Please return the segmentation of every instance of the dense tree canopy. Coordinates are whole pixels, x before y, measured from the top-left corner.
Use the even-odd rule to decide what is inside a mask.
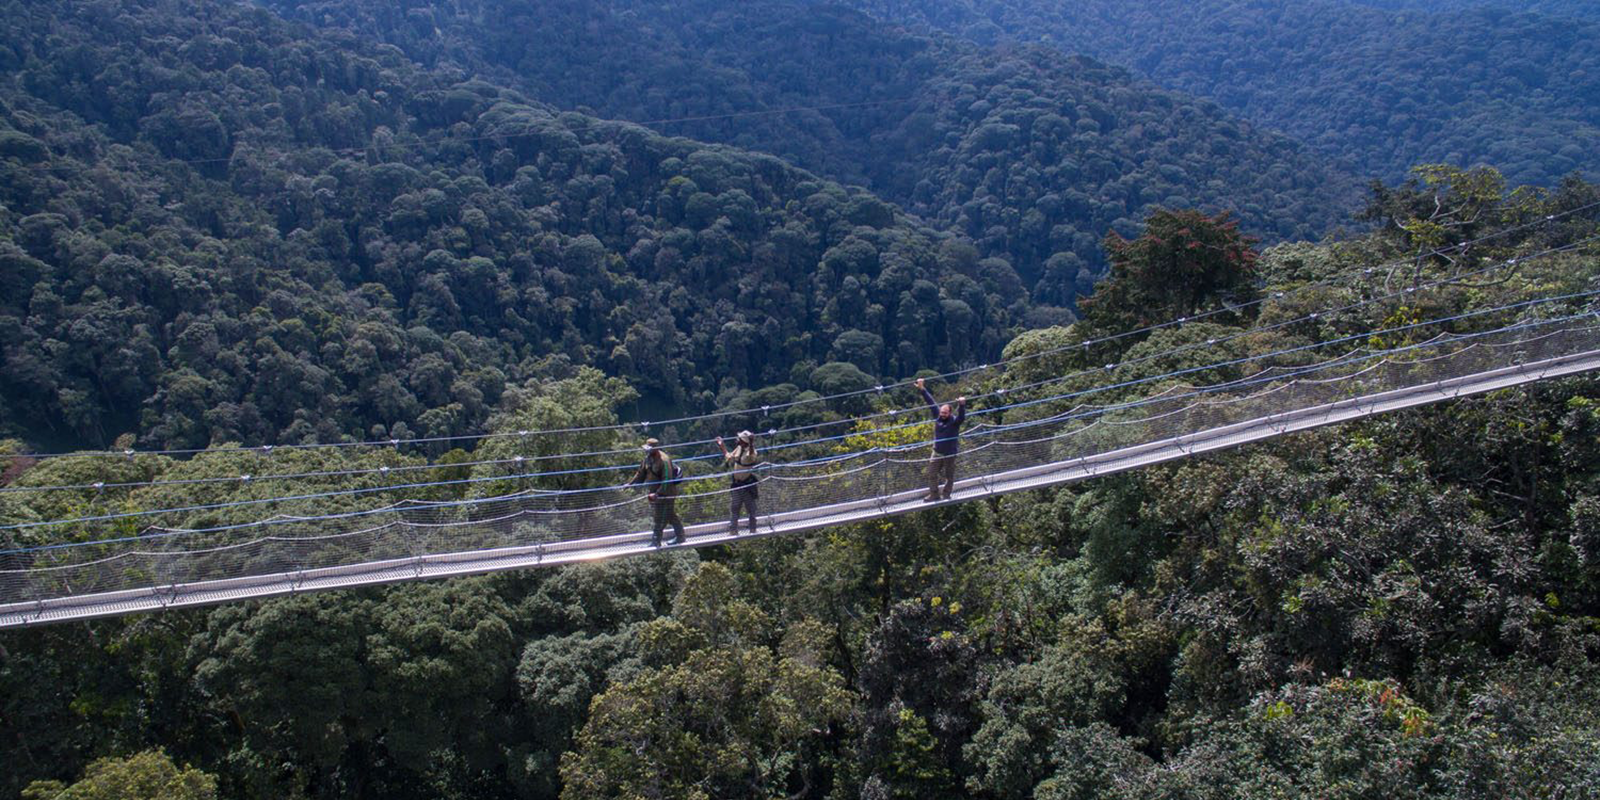
[[[159,751],[147,751],[124,759],[108,758],[96,760],[88,766],[82,779],[68,786],[56,781],[40,781],[29,785],[22,792],[22,800],[217,800],[215,777],[191,768],[180,768]]]
[[[1197,212],[1161,210],[1149,217],[1144,234],[1129,241],[1113,230],[1104,243],[1113,268],[1094,296],[1083,301],[1084,324],[1103,336],[1182,318],[1226,304],[1243,304],[1255,298],[1255,253],[1251,248],[1252,240],[1239,234],[1236,225],[1225,216],[1211,218]]]
[[[1516,182],[1552,185],[1575,169],[1592,178],[1600,173],[1600,24],[1593,3],[1520,3],[1474,0],[1392,0],[1388,3],[1345,0],[1200,0],[1052,2],[1048,0],[855,0],[845,3],[891,21],[930,27],[985,43],[1043,41],[1127,67],[1162,84],[1206,98],[1262,126],[1286,132],[1369,175],[1398,180],[1412,164],[1431,161],[1495,165]],[[1553,16],[1517,12],[1546,6]],[[1370,5],[1406,6],[1407,12],[1378,9]]]
[[[1027,291],[1005,260],[977,258],[961,239],[933,232],[872,195],[824,181],[767,156],[710,147],[547,107],[446,69],[419,70],[391,49],[323,46],[260,9],[154,0],[136,5],[11,3],[6,44],[18,67],[0,89],[9,146],[0,162],[0,257],[7,290],[0,299],[0,425],[40,442],[107,445],[122,432],[137,432],[139,445],[196,446],[228,440],[250,443],[448,435],[479,428],[505,392],[535,378],[563,375],[567,364],[593,364],[634,383],[648,412],[713,404],[719,393],[794,381],[809,389],[811,369],[841,349],[871,375],[897,375],[979,359],[995,352],[1030,308]]]
[[[505,1],[431,4],[403,14],[392,3],[337,0],[271,0],[270,8],[357,37],[377,37],[428,63],[461,63],[556,105],[641,121],[692,119],[656,126],[666,132],[771,152],[836,179],[860,183],[944,228],[960,231],[976,243],[981,255],[1006,258],[1046,304],[1070,305],[1075,293],[1087,293],[1104,266],[1097,244],[1109,226],[1131,235],[1138,221],[1157,205],[1233,210],[1247,231],[1270,240],[1315,238],[1337,226],[1353,195],[1350,177],[1283,137],[1240,123],[1209,103],[1142,84],[1121,70],[1046,48],[985,50],[947,38],[912,35],[836,6],[771,0],[738,3],[635,0],[601,4],[572,0],[531,5]]]
[[[1100,403],[1145,396],[1152,376],[1215,384],[1248,376],[1291,346],[1410,343],[1405,323],[1594,289],[1600,187],[1573,176],[1545,188],[1515,187],[1492,168],[1430,163],[1339,207],[1340,179],[1287,140],[1259,135],[1212,107],[1047,48],[988,49],[893,31],[852,12],[783,5],[450,2],[295,4],[302,27],[261,8],[177,0],[0,1],[0,433],[0,526],[136,509],[203,506],[143,521],[189,527],[614,482],[642,424],[687,406],[760,408],[1010,355],[1029,357],[937,387],[941,397],[1062,379],[1007,395],[1014,401],[1110,386]],[[28,798],[515,800],[604,797],[981,798],[1468,798],[1596,796],[1600,785],[1600,379],[1579,375],[1055,488],[989,498],[822,532],[558,568],[305,595],[0,633],[0,796]],[[831,425],[839,439],[775,454],[784,460],[926,441],[927,425],[890,428],[849,415],[921,407],[892,392],[772,410],[770,424]],[[126,520],[0,530],[0,570],[26,557],[16,548],[141,533]],[[871,107],[706,122],[704,145],[574,107],[642,120],[888,99]],[[255,445],[494,432],[406,447],[262,448]],[[593,474],[531,475],[504,460],[536,456],[555,468],[594,464],[572,451],[627,449]],[[1348,215],[1372,227],[1323,242],[1256,243],[1301,235]],[[988,419],[1021,423],[1060,410],[1062,398],[1001,410]],[[87,444],[130,451],[54,458],[38,451]],[[360,491],[256,506],[289,491]],[[1458,333],[1513,319],[1456,320]],[[398,471],[441,484],[406,489]]]
[[[1537,14],[1549,17],[1562,17],[1600,19],[1600,8],[1585,0],[1344,0],[1351,3],[1394,10],[1410,10],[1432,12],[1457,11],[1482,8],[1507,10]]]
[[[0,727],[0,758],[13,765],[1,790],[55,798],[82,775],[122,778],[94,760],[161,748],[227,797],[544,798],[695,796],[1082,798],[1289,796],[1534,797],[1593,790],[1600,757],[1600,715],[1595,714],[1600,608],[1600,386],[1575,377],[1052,490],[1015,495],[801,537],[521,574],[309,596],[9,633],[0,639]],[[1358,299],[1387,277],[1352,278],[1377,261],[1433,279],[1462,271],[1465,259],[1413,258],[1427,218],[1505,223],[1585,206],[1595,187],[1574,182],[1555,192],[1505,190],[1497,174],[1433,167],[1372,197],[1381,228],[1338,245],[1285,244],[1257,254],[1226,218],[1163,210],[1133,239],[1109,238],[1115,271],[1080,323],[1018,336],[1006,353],[1051,352],[967,382],[1024,382],[1104,357],[1121,380],[1368,330],[1395,318],[1438,315],[1587,286],[1596,266],[1593,249],[1526,262],[1494,282],[1441,288],[1287,327],[1274,323]],[[495,425],[604,424],[633,396],[627,384],[586,369],[511,390]],[[156,456],[9,463],[10,487],[80,480],[94,468],[125,480],[235,473],[258,454],[212,453],[188,461]],[[4,519],[34,519],[107,504],[248,498],[259,488],[232,484],[5,496]],[[1071,345],[1148,307],[1231,301],[1255,289],[1255,309],[1098,344],[1087,356]],[[1474,248],[1473,265],[1595,235],[1592,211]],[[390,449],[349,448],[332,465],[408,464]],[[925,431],[878,432],[865,423],[842,447],[913,440]],[[1174,292],[1173,270],[1194,269],[1202,297]],[[860,368],[843,360],[820,370],[844,382]],[[1144,355],[1194,343],[1207,347],[1142,363]],[[853,336],[840,353],[870,352],[876,343]],[[1199,373],[1207,381],[1241,377],[1236,366]],[[1237,337],[1257,321],[1273,328]]]

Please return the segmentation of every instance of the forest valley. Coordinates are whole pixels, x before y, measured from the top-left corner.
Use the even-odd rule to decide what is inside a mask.
[[[262,446],[589,427],[579,435],[280,451],[272,471],[323,473],[295,490],[370,489],[369,494],[274,504],[272,513],[318,513],[495,494],[509,455],[549,457],[550,471],[594,465],[568,453],[639,447],[616,423],[809,400],[773,414],[774,425],[832,425],[852,438],[796,451],[795,457],[927,437],[856,419],[915,400],[908,395],[818,399],[923,376],[946,398],[1109,364],[1128,380],[1199,366],[1194,384],[1238,379],[1253,355],[1597,286],[1600,193],[1591,162],[1532,131],[1500,171],[1464,154],[1490,137],[1459,121],[1401,166],[1335,135],[1303,142],[1230,116],[1240,106],[1183,95],[1198,44],[1157,71],[1169,88],[1067,50],[1004,42],[1044,14],[1044,2],[930,3],[920,17],[893,3],[681,3],[696,24],[668,19],[666,4],[550,2],[532,13],[495,0],[432,3],[0,0],[0,524],[272,498],[282,485],[184,480],[262,472]],[[1371,419],[1133,472],[815,533],[571,566],[0,632],[0,796],[31,800],[267,798],[1239,798],[1600,798],[1600,379],[1579,376]],[[127,525],[0,529],[0,550],[137,532],[143,524],[221,525],[255,520],[259,507],[219,508]],[[853,102],[859,107],[664,127],[649,121]],[[394,490],[380,467],[428,467],[432,478],[486,481]],[[653,428],[664,443],[735,432],[750,420]],[[1548,96],[1593,90],[1592,72],[1556,80],[1526,107],[1553,114]],[[1432,3],[1372,1],[1341,21],[1389,20]],[[532,478],[555,490],[616,483],[623,474]],[[1038,356],[950,382],[938,374],[1020,356]],[[1141,12],[1129,62],[1157,47]],[[1390,286],[1426,286],[1404,300],[1360,304]],[[1586,143],[1593,120],[1573,111],[1561,128]],[[129,456],[37,458],[35,454],[111,448]],[[1106,338],[1220,307],[1203,321]],[[1452,37],[1506,13],[1465,13]],[[1065,45],[1090,23],[1052,21]],[[1481,279],[1461,276],[1553,247]],[[1289,37],[1260,57],[1301,58]]]

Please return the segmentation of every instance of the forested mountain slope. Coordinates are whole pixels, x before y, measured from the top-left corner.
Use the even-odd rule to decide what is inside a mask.
[[[532,489],[611,483],[630,468],[640,429],[618,421],[665,407],[782,399],[999,355],[1031,357],[936,387],[939,396],[1040,398],[1036,379],[1073,372],[1072,386],[1191,373],[1224,381],[1265,366],[1273,351],[1325,342],[1381,347],[1417,340],[1399,326],[1441,317],[1463,333],[1550,313],[1549,306],[1476,313],[1560,295],[1559,313],[1589,313],[1600,270],[1600,186],[1571,178],[1554,190],[1508,187],[1494,171],[1435,168],[1336,208],[1317,160],[1185,96],[1150,91],[1121,71],[1043,47],[988,52],[936,38],[891,37],[853,12],[562,2],[527,10],[494,0],[437,6],[319,3],[321,32],[252,7],[187,0],[0,1],[0,435],[0,569],[30,558],[21,548],[147,533],[133,519],[17,528],[20,523],[196,505],[155,520],[196,527]],[[0,797],[236,800],[596,800],[619,797],[976,798],[980,800],[1600,797],[1600,379],[1587,375],[1420,409],[1050,490],[953,504],[866,525],[604,562],[9,631],[0,635]],[[656,119],[844,101],[911,101],[762,118],[759,138],[729,119],[691,132],[786,154],[898,196],[917,213],[766,154],[702,143],[544,103],[542,93],[587,88],[601,113]],[[1368,218],[1367,232],[1258,250],[1231,218],[1151,205],[1235,207],[1250,224],[1291,236],[1317,214]],[[437,447],[231,448],[488,429],[506,436]],[[42,445],[105,444],[124,430],[140,434],[129,446],[216,445],[189,458],[146,452],[21,458]],[[505,459],[610,449],[626,451],[597,473],[531,476]],[[1077,262],[1111,265],[1078,317],[1059,308]],[[930,435],[865,427],[806,456]],[[856,408],[921,411],[908,392],[867,393]],[[1098,337],[1218,306],[1228,312],[1102,342]],[[138,543],[177,551],[197,541],[177,532]],[[1082,399],[1006,409],[1015,422]],[[1461,253],[1427,250],[1501,232]],[[397,484],[399,468],[445,483]],[[510,435],[582,427],[581,435]]]
[[[308,798],[319,800],[597,800],[616,797],[973,798],[1406,798],[1596,797],[1600,787],[1600,380],[1587,375],[1378,418],[1059,488],[952,505],[874,523],[573,567],[295,597],[0,633],[0,794],[59,800],[132,796],[141,778],[184,783],[186,800]],[[1235,378],[1270,351],[1540,297],[1595,291],[1600,255],[1594,247],[1600,187],[1571,181],[1557,193],[1508,192],[1493,174],[1441,171],[1373,198],[1380,231],[1336,244],[1288,243],[1256,254],[1226,221],[1162,211],[1132,243],[1111,242],[1113,270],[1077,323],[1019,336],[1007,354],[1049,353],[937,389],[943,397],[1084,366],[1083,341],[1139,318],[1260,288],[1261,305],[1095,346],[1118,380],[1226,360],[1210,377]],[[228,475],[271,461],[257,453],[27,460],[4,457],[15,442],[0,442],[5,488]],[[259,497],[263,483],[230,482],[0,494],[0,523],[93,510]],[[501,428],[611,424],[632,390],[590,370],[529,387],[496,423]],[[277,452],[272,469],[358,469],[420,461],[387,447]],[[1451,259],[1413,257],[1428,218],[1465,221],[1442,234],[1457,241],[1536,221]],[[1363,277],[1374,262],[1414,271],[1425,289],[1376,302],[1386,276]],[[1454,284],[1433,282],[1554,247],[1572,248]],[[599,431],[552,447],[637,442],[631,432]],[[381,482],[370,474],[323,478],[316,486]],[[1172,276],[1217,267],[1176,292]],[[504,455],[507,446],[487,444],[462,458]],[[234,507],[213,513],[232,522],[258,512]],[[357,501],[378,506],[415,489]],[[1496,327],[1514,316],[1454,323]],[[899,393],[878,407],[915,407]],[[791,489],[763,483],[764,500]],[[1184,354],[1149,357],[1188,342]]]
[[[710,402],[718,391],[793,381],[807,387],[812,366],[832,359],[845,332],[849,359],[874,373],[900,375],[992,355],[1033,306],[1011,267],[912,221],[877,197],[822,180],[769,156],[707,146],[546,106],[447,68],[420,69],[390,47],[332,43],[257,8],[176,0],[131,3],[10,2],[0,54],[0,323],[0,426],[38,442],[105,444],[122,432],[137,432],[142,445],[195,446],[222,439],[262,442],[461,432],[480,425],[506,388],[572,363],[598,365],[643,389],[651,408]]]
[[[1571,170],[1600,175],[1600,23],[1519,13],[1504,9],[1464,9],[1448,13],[1395,12],[1329,0],[1286,3],[1275,0],[1160,0],[1136,3],[1102,0],[1065,3],[1042,0],[849,0],[845,3],[890,20],[960,34],[978,42],[1044,42],[1126,66],[1162,84],[1208,98],[1264,127],[1281,131],[1393,181],[1418,162],[1489,163],[1515,181],[1551,185]]]
[[[1537,14],[1549,17],[1566,18],[1600,19],[1600,6],[1588,0],[1343,0],[1349,3],[1393,10],[1409,10],[1429,12],[1449,12],[1476,9],[1496,9]]]
[[[1104,267],[1097,243],[1109,227],[1128,233],[1156,205],[1234,209],[1246,230],[1269,241],[1318,237],[1341,224],[1355,200],[1355,180],[1294,143],[1242,123],[1208,103],[1152,87],[1118,70],[1048,48],[997,51],[899,31],[844,8],[769,0],[742,3],[560,0],[530,4],[502,0],[460,0],[402,5],[364,0],[270,0],[265,4],[297,19],[348,32],[353,41],[378,37],[426,63],[449,64],[503,80],[551,103],[642,122],[734,114],[726,119],[658,125],[659,130],[771,152],[843,181],[860,182],[940,227],[968,234],[986,256],[1006,257],[1046,303],[1067,304],[1074,290],[1085,292]],[[799,107],[823,109],[796,113],[760,114]]]

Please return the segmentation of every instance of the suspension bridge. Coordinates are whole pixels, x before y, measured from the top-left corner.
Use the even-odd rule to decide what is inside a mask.
[[[726,473],[687,477],[676,503],[687,526],[687,544],[653,547],[649,504],[638,488],[619,485],[560,490],[533,488],[492,496],[446,501],[410,500],[368,509],[307,516],[276,515],[244,523],[196,528],[147,527],[135,535],[0,548],[0,629],[339,589],[589,562],[687,547],[703,547],[862,522],[1077,481],[1209,453],[1310,429],[1600,369],[1600,289],[1587,289],[1152,374],[1135,368],[1223,342],[1213,339],[1114,364],[993,389],[963,437],[955,491],[948,501],[925,503],[928,444],[848,449],[859,433],[820,436],[765,448],[769,460],[758,469],[761,510],[756,529],[729,527]],[[359,489],[1,525],[0,534],[121,523],[227,507],[360,494],[375,490]],[[914,407],[859,416],[847,423],[878,419],[872,431],[927,427],[927,409]],[[826,455],[784,462],[772,455],[790,447],[835,445]],[[414,489],[507,480],[502,476],[386,486],[383,491]],[[1239,332],[1239,338],[1310,321],[1337,307]],[[535,477],[619,471],[615,465],[531,473]],[[1188,381],[1221,373],[1233,377],[1198,386]],[[1350,304],[1349,308],[1394,298],[1378,296]],[[86,488],[59,486],[4,491]]]

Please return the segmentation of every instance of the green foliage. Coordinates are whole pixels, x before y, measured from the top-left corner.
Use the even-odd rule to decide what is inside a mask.
[[[985,49],[944,37],[921,35],[824,3],[619,2],[600,7],[572,0],[530,6],[493,0],[471,14],[430,14],[424,27],[376,2],[276,0],[267,5],[295,18],[390,42],[425,64],[449,57],[550,103],[632,120],[686,120],[662,126],[671,133],[773,152],[833,179],[870,186],[880,196],[971,240],[987,266],[956,270],[991,292],[1020,278],[1040,304],[1063,308],[1090,291],[1105,262],[1098,244],[1109,227],[1130,235],[1134,222],[1159,205],[1234,210],[1248,229],[1271,239],[1315,238],[1336,225],[1355,188],[1350,177],[1283,137],[1241,125],[1210,104],[1140,84],[1118,68],[1042,47]],[[884,202],[864,195],[839,208],[843,223],[881,228],[891,218]],[[1020,318],[1012,290],[988,300]],[[695,179],[704,196],[698,216],[711,217],[711,191]],[[955,299],[984,315],[964,288]],[[901,314],[893,302],[876,313]],[[821,107],[814,111],[775,113],[798,107]],[[884,336],[892,353],[899,340]]]
[[[1211,309],[1221,303],[1241,304],[1254,300],[1254,240],[1241,234],[1226,214],[1212,218],[1197,211],[1161,209],[1149,216],[1144,232],[1134,240],[1125,239],[1115,231],[1108,234],[1104,244],[1111,260],[1111,271],[1103,285],[1081,304],[1086,321],[1098,333],[1109,334],[1143,327]]]
[[[1052,763],[1051,758],[1060,734],[1113,717],[1125,701],[1125,681],[1106,656],[1081,647],[1088,642],[1073,640],[1046,648],[1036,660],[1007,669],[995,678],[981,712],[985,721],[966,748],[966,757],[976,765],[978,773],[972,781],[973,788],[996,797],[1022,796],[1053,772],[1073,770],[1076,762]]]
[[[1600,19],[1600,12],[1591,5],[1580,0],[1463,0],[1353,0],[1361,4],[1398,10],[1411,9],[1432,12],[1437,12],[1476,8],[1501,8],[1514,11],[1533,13],[1551,17],[1573,17],[1593,19]]]
[[[97,759],[87,767],[82,778],[68,787],[56,781],[38,781],[23,789],[22,800],[214,800],[218,797],[216,777],[191,767],[178,767],[161,751],[147,751],[124,759],[112,758]]]
[[[868,641],[861,670],[862,708],[861,756],[870,787],[874,783],[889,787],[889,797],[942,797],[959,790],[962,774],[951,766],[960,764],[960,746],[971,733],[974,722],[973,708],[982,692],[982,676],[978,668],[979,657],[958,609],[936,597],[919,600],[906,600],[893,606]]]
[[[609,682],[625,682],[640,665],[634,656],[635,630],[630,628],[614,634],[575,633],[565,636],[548,636],[528,642],[515,673],[533,731],[521,769],[542,797],[559,794],[560,786],[557,773],[561,754],[572,748],[574,735],[586,720],[592,698],[604,690]]]
[[[762,407],[980,360],[1040,354],[939,390],[941,398],[1090,370],[1047,390],[1072,391],[1236,360],[1184,376],[1193,383],[1233,380],[1269,365],[1268,351],[1591,285],[1596,261],[1584,250],[1370,307],[1356,300],[1594,235],[1594,214],[1575,215],[1441,259],[1419,252],[1592,203],[1600,191],[1576,178],[1551,189],[1514,189],[1493,169],[1423,166],[1408,183],[1373,188],[1370,235],[1254,250],[1240,227],[1271,237],[1302,235],[1338,215],[1336,178],[1283,140],[1254,134],[1202,103],[1138,86],[1124,73],[1038,48],[986,51],[809,5],[486,4],[406,9],[371,2],[276,4],[346,33],[292,28],[262,9],[144,0],[123,5],[10,3],[0,61],[16,79],[0,84],[0,422],[31,441],[0,440],[0,483],[7,488],[223,478],[227,481],[0,495],[4,521],[270,498],[285,486],[242,476],[327,471],[293,488],[368,492],[274,511],[353,510],[418,496],[393,475],[479,481],[429,492],[430,501],[613,481],[466,463],[638,446],[604,430],[553,439],[519,432],[667,416],[684,406]],[[896,798],[1548,797],[1599,793],[1600,385],[1575,377],[1084,483],[791,537],[528,573],[299,597],[6,633],[0,656],[0,795],[167,796],[414,798],[695,797]],[[769,149],[882,194],[845,188],[776,159],[538,105],[536,94],[638,120],[892,99],[878,106],[699,122],[673,131]],[[79,442],[218,445],[189,457],[25,459],[5,454]],[[432,447],[230,451],[230,444],[443,435],[471,430],[496,434]],[[837,422],[841,413],[921,408],[888,394],[775,410],[762,426]],[[926,442],[927,428],[901,415],[836,428],[848,449]],[[1253,308],[1082,347],[1128,327],[1248,299]],[[139,532],[125,526],[6,535],[4,546]],[[259,505],[149,522],[224,525],[260,518]],[[1061,307],[1090,288],[1107,256],[1114,268],[1078,321]],[[545,471],[613,463],[609,458],[534,461]],[[1170,388],[1164,384],[1099,395],[1099,403]],[[1136,31],[1150,11],[1118,8]]]
[[[500,410],[490,418],[490,434],[474,451],[474,461],[510,462],[474,466],[471,476],[478,481],[463,492],[476,497],[503,496],[535,485],[548,489],[573,489],[588,486],[606,486],[622,482],[611,472],[580,472],[529,479],[517,477],[535,473],[569,472],[589,469],[615,461],[604,457],[557,457],[569,453],[599,453],[626,448],[634,442],[620,440],[615,431],[603,430],[618,423],[617,409],[637,400],[639,394],[621,379],[608,377],[592,367],[583,367],[567,378],[508,392]],[[521,432],[573,428],[597,429],[559,436],[525,435]],[[498,476],[507,476],[505,481],[486,480]]]
[[[467,781],[489,769],[503,776],[505,753],[500,744],[513,726],[514,679],[524,619],[493,591],[488,580],[475,580],[405,587],[362,597],[319,595],[223,609],[210,617],[207,634],[194,640],[189,652],[195,687],[215,720],[228,722],[211,732],[229,748],[232,777],[249,796],[358,792],[362,786],[412,780],[430,773]]]
[[[781,383],[795,365],[840,356],[892,375],[991,357],[1029,304],[1017,282],[878,198],[815,177],[770,156],[712,147],[541,105],[520,92],[409,62],[394,49],[320,35],[247,7],[152,0],[112,15],[92,4],[11,4],[5,47],[30,54],[0,92],[11,157],[0,157],[0,354],[4,431],[28,434],[36,447],[104,446],[126,431],[144,448],[448,436],[481,429],[522,393],[591,365],[630,382],[648,413],[712,405],[719,395]]]
[[[562,757],[563,798],[634,796],[717,797],[739,794],[757,797],[785,796],[793,784],[810,787],[814,770],[806,757],[848,710],[851,698],[837,672],[824,664],[816,649],[820,634],[811,622],[792,625],[778,648],[771,646],[763,614],[735,598],[735,576],[719,564],[706,564],[686,583],[674,604],[673,618],[651,624],[678,629],[677,638],[694,644],[595,697],[573,751]]]
[[[1575,170],[1593,177],[1600,168],[1600,119],[1595,113],[1600,77],[1593,69],[1600,25],[1591,4],[1562,0],[1526,3],[1495,0],[1314,0],[1287,5],[1269,0],[1156,0],[1132,6],[1111,0],[1065,4],[1040,0],[938,0],[922,3],[858,0],[848,4],[895,23],[923,25],[982,43],[1048,44],[1129,67],[1160,84],[1210,100],[1264,128],[1284,131],[1325,154],[1357,164],[1367,174],[1395,181],[1417,162],[1494,163],[1517,182],[1552,186]],[[1408,6],[1394,11],[1365,6]]]

